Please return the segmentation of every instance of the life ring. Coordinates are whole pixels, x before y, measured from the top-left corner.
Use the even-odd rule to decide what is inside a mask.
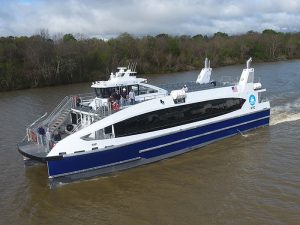
[[[66,127],[66,130],[70,132],[71,131],[73,130],[74,126],[72,124],[68,124]]]
[[[115,102],[112,104],[112,107],[114,111],[118,111],[120,108],[119,104]]]

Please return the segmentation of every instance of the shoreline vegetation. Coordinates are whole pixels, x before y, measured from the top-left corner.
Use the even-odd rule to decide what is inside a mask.
[[[18,37],[0,37],[0,92],[4,91],[85,82],[107,79],[110,73],[118,66],[126,66],[131,62],[136,62],[138,74],[157,74],[193,70],[202,68],[205,57],[211,58],[211,67],[216,67],[244,63],[250,56],[257,62],[267,62],[300,58],[300,33],[282,33],[267,29],[261,33],[250,31],[245,34],[230,36],[226,33],[218,32],[209,37],[200,34],[195,36],[172,36],[165,34],[154,36],[135,37],[127,33],[122,34],[118,37],[105,40],[94,38],[84,38],[80,36],[76,37],[71,34],[63,34],[50,36],[47,30],[41,30],[39,34],[28,37],[24,36]]]

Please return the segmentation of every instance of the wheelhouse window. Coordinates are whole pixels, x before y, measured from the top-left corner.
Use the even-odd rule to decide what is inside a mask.
[[[139,85],[131,85],[127,86],[123,86],[104,88],[95,88],[95,92],[97,97],[100,98],[108,98],[117,90],[121,93],[125,87],[126,92],[129,93],[132,88],[136,96],[141,95],[139,94],[153,93],[157,92],[158,91],[151,88],[144,87],[142,88],[144,89],[140,90],[141,86]],[[142,91],[142,93],[140,92]]]
[[[222,99],[217,99],[203,102],[184,105],[174,107],[155,111],[151,112],[128,119],[115,124],[114,125],[114,131],[115,137],[121,137],[131,135],[138,134],[164,129],[195,122],[216,117],[222,115],[235,111],[239,109],[244,105],[245,99],[239,98],[226,98]]]
[[[114,92],[115,88],[95,88],[95,92],[97,97],[102,98],[109,98],[113,92]]]

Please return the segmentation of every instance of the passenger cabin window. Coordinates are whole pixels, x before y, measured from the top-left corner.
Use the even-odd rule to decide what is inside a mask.
[[[241,109],[246,99],[238,98],[225,98],[223,99],[218,99],[185,105],[178,106],[170,108],[159,110],[147,113],[142,115],[136,116],[118,123],[114,124],[114,131],[115,137],[121,137],[131,135],[139,134],[173,127],[212,118],[219,116]]]
[[[112,126],[109,126],[104,128],[104,133],[107,134],[112,134],[113,133],[112,130]]]
[[[138,96],[140,92],[139,88],[140,90],[140,85],[131,85],[129,86],[128,87],[128,94],[132,88],[133,92],[134,91],[136,96]]]
[[[152,88],[146,86],[140,85],[139,92],[140,95],[154,93],[158,92],[158,91]]]
[[[113,130],[112,126],[108,126],[103,129],[101,129],[89,134],[82,137],[80,138],[87,141],[94,140],[99,140],[108,139],[113,137]]]

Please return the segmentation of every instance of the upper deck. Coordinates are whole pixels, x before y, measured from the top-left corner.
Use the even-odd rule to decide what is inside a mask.
[[[147,80],[148,79],[142,78],[137,78],[136,75],[137,74],[135,70],[136,64],[129,64],[128,68],[126,67],[118,67],[116,73],[111,73],[109,79],[106,81],[97,81],[93,82],[91,87],[94,88],[105,88],[122,86],[129,85],[133,85],[145,82],[146,84]]]

